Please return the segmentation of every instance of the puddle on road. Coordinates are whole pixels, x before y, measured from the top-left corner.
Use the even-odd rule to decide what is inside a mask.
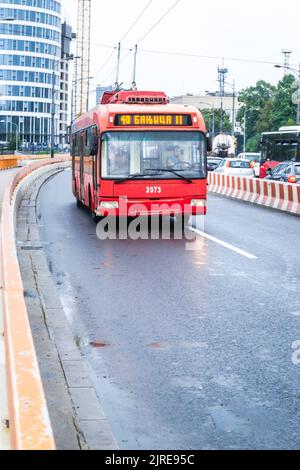
[[[291,316],[292,315],[296,317],[300,317],[300,309],[299,311],[291,312]]]
[[[243,419],[237,416],[231,411],[225,408],[221,405],[222,406],[215,407],[210,409],[210,413],[214,424],[217,430],[222,432],[231,433],[233,432],[242,435],[248,435],[250,431],[248,426],[243,420]]]

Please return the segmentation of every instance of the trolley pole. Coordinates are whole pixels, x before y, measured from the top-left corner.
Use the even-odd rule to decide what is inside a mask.
[[[134,63],[133,74],[132,89],[136,90],[135,89],[137,88],[136,83],[136,75],[137,61],[137,57],[138,45],[135,45]]]
[[[118,46],[118,51],[117,68],[116,76],[115,89],[117,90],[119,86],[119,75],[120,65],[121,49],[121,44],[119,41]]]

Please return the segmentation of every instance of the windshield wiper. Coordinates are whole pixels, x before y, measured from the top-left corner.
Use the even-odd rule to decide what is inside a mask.
[[[171,173],[184,180],[192,184],[193,180],[185,176],[174,170],[164,169],[148,169],[145,171],[151,171],[160,172],[158,173],[143,174],[139,173],[130,175],[127,177],[120,179],[117,180],[115,184],[121,184],[125,182],[139,178],[144,178],[148,176],[149,177],[161,176],[162,173],[166,173],[167,172]],[[186,171],[184,170],[177,170],[180,171]]]
[[[121,184],[125,182],[139,178],[144,178],[148,176],[152,177],[157,176],[161,176],[161,173],[149,174],[150,175],[146,174],[138,173],[136,174],[128,175],[128,177],[123,178],[116,180],[115,184]],[[153,171],[161,171],[156,169]],[[147,171],[149,171],[148,169]]]
[[[168,172],[173,174],[186,181],[190,183],[193,183],[193,181],[192,179],[185,176],[174,170],[168,169],[156,169],[156,171],[164,172],[164,173]],[[186,171],[184,170],[177,170],[180,171]]]

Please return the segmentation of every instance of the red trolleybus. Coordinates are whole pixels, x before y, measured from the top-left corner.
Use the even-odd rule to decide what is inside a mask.
[[[73,192],[78,204],[87,206],[95,219],[109,215],[124,216],[159,215],[206,214],[207,186],[206,152],[207,148],[205,122],[196,107],[169,104],[167,96],[161,92],[142,92],[132,90],[105,93],[99,106],[77,119],[72,127]]]

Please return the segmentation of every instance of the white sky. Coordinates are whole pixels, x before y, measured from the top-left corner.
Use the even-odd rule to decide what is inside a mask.
[[[218,89],[217,78],[217,68],[225,57],[224,64],[229,70],[227,81],[231,82],[235,79],[238,89],[253,85],[259,78],[275,83],[283,76],[282,70],[273,68],[272,63],[283,63],[281,50],[285,48],[292,50],[291,65],[297,68],[300,61],[299,21],[300,15],[300,0],[291,0],[286,4],[263,0],[210,0],[203,2],[199,0],[180,0],[176,6],[166,17],[139,45],[137,79],[138,89],[159,90],[165,91],[170,96],[188,93],[201,94],[206,90],[214,90]],[[111,74],[116,64],[117,51],[102,70],[102,65],[113,50],[100,45],[115,46],[130,27],[150,0],[92,0],[91,61],[91,76],[95,77],[91,86],[92,91],[97,84],[106,85],[113,84],[115,80],[115,73]],[[150,6],[137,24],[121,43],[123,48],[133,48],[135,44],[175,2],[175,0],[153,0]],[[126,86],[130,86],[132,75],[133,53],[121,64],[120,81]],[[66,19],[70,22],[76,32],[76,14],[77,0],[62,0]],[[166,51],[220,57],[220,59],[212,59],[149,53],[141,50]],[[260,64],[235,61],[226,58],[236,58],[272,62],[269,64]],[[128,52],[122,51],[122,59]],[[90,103],[94,104],[93,94]]]

